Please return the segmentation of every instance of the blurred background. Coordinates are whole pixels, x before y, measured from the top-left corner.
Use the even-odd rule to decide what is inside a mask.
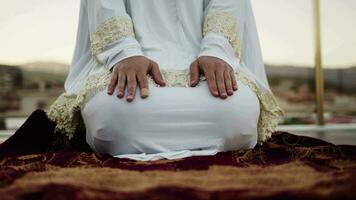
[[[280,105],[284,110],[286,114],[285,118],[281,121],[279,130],[285,130],[297,134],[313,136],[339,144],[356,144],[356,27],[353,22],[356,18],[356,0],[320,0],[321,42],[321,54],[324,77],[324,97],[322,101],[324,108],[322,112],[324,125],[317,124],[316,104],[315,67],[315,28],[313,0],[251,0],[254,11],[270,85]],[[10,136],[26,119],[30,113],[39,108],[46,109],[63,91],[63,86],[74,49],[79,10],[79,0],[0,0],[0,142]]]

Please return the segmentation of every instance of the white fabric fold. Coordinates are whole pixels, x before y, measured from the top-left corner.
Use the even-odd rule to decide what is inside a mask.
[[[218,153],[219,152],[216,148],[211,150],[186,150],[176,151],[172,151],[161,153],[145,154],[147,153],[131,154],[123,154],[114,156],[114,157],[119,158],[126,158],[134,160],[143,161],[154,161],[164,159],[179,159],[194,156],[203,156],[214,155]]]

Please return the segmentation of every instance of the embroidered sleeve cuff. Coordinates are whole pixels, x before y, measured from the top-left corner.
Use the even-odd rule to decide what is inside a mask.
[[[121,61],[121,60],[132,56],[143,55],[140,44],[135,38],[133,26],[131,19],[127,16],[115,16],[108,19],[99,25],[94,32],[90,34],[91,46],[91,51],[93,59],[99,64],[111,70],[111,69],[116,63]]]
[[[238,25],[234,15],[230,12],[218,11],[210,11],[207,15],[204,21],[203,32],[203,38],[202,45],[206,45],[212,47],[213,46],[218,47],[216,51],[220,51],[223,50],[223,52],[230,54],[231,48],[235,55],[241,63],[242,53],[242,46],[239,33],[239,25]],[[204,51],[205,47],[202,47]]]
[[[142,50],[140,45],[136,39],[132,37],[127,37],[129,38],[124,38],[108,46],[105,51],[102,52],[96,56],[96,59],[101,63],[108,69],[111,70],[114,65],[124,59],[133,56],[142,56],[143,54]]]
[[[201,44],[200,55],[199,53],[198,57],[203,56],[209,56],[216,57],[223,60],[232,66],[233,66],[232,63],[237,59],[239,59],[235,56],[235,52],[233,48],[227,39],[223,36],[219,34],[215,33],[207,33],[205,37],[202,39]]]

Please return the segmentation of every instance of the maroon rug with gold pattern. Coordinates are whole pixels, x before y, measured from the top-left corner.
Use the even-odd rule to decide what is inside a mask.
[[[356,199],[356,146],[340,145],[334,145],[321,140],[308,137],[298,136],[285,132],[275,132],[270,140],[262,146],[257,146],[253,149],[237,151],[221,152],[213,156],[198,156],[173,160],[162,160],[150,162],[135,161],[128,159],[121,159],[96,155],[84,146],[76,149],[72,144],[65,148],[59,149],[58,145],[66,142],[58,142],[58,138],[53,137],[53,130],[54,126],[45,116],[44,112],[39,110],[34,112],[16,134],[0,145],[0,199],[4,200],[11,199],[141,199],[197,199],[202,200],[219,199]]]

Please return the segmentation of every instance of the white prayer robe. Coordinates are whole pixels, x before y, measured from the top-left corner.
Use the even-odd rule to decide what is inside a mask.
[[[274,130],[277,124],[276,119],[282,116],[282,111],[277,105],[269,88],[263,63],[253,14],[250,0],[148,0],[142,1],[126,0],[82,0],[76,46],[69,74],[65,83],[66,93],[59,97],[48,113],[49,117],[58,123],[57,130],[64,132],[74,132],[75,123],[71,128],[67,119],[75,119],[73,112],[79,111],[85,125],[87,142],[95,152],[107,153],[117,157],[141,160],[156,160],[162,158],[173,159],[196,155],[212,155],[220,151],[236,150],[246,148],[252,148],[259,142],[265,141]],[[130,103],[116,97],[116,91],[113,96],[107,95],[106,91],[111,69],[117,63],[126,58],[141,55],[157,62],[167,82],[167,87],[159,87],[150,79],[150,96],[146,99],[141,99],[137,89],[135,101]],[[214,56],[227,62],[236,72],[239,90],[225,100],[213,97],[210,93],[206,81],[201,76],[201,84],[195,88],[189,88],[189,65],[200,56]],[[65,105],[69,111],[63,109]]]

